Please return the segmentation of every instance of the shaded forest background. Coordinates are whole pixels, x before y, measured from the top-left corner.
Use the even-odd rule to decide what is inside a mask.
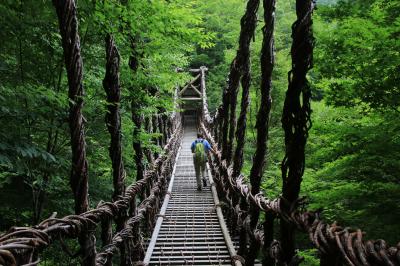
[[[325,1],[320,0],[314,16],[314,29],[316,40],[314,68],[309,75],[313,90],[312,117],[313,124],[307,146],[307,166],[302,187],[302,195],[307,196],[311,209],[323,208],[327,221],[363,228],[371,239],[384,238],[394,245],[400,234],[400,99],[400,1],[373,0]],[[207,84],[210,106],[213,110],[219,105],[230,63],[235,54],[240,27],[239,21],[244,11],[245,0],[193,1],[87,1],[80,0],[77,5],[84,66],[84,84],[86,91],[84,113],[86,121],[91,206],[95,206],[100,200],[111,200],[112,189],[111,164],[108,155],[109,136],[104,121],[106,110],[106,97],[102,86],[105,62],[104,38],[107,32],[113,33],[121,54],[123,152],[128,184],[135,180],[134,152],[132,148],[134,126],[131,120],[131,103],[140,103],[142,115],[146,117],[160,111],[171,112],[174,87],[185,82],[189,76],[173,71],[177,67],[195,67],[206,65],[209,69]],[[0,62],[0,203],[0,233],[13,225],[33,225],[57,210],[59,217],[73,212],[73,197],[68,181],[71,154],[69,144],[67,84],[57,20],[51,1],[17,1],[7,0],[1,2]],[[276,62],[273,81],[273,104],[270,129],[268,162],[263,181],[264,194],[270,197],[278,196],[281,191],[280,164],[284,154],[283,135],[280,119],[290,66],[291,25],[295,20],[294,1],[277,1],[276,18]],[[247,131],[244,172],[248,174],[255,148],[255,118],[259,103],[261,28],[260,23],[252,47],[252,81],[249,126]],[[143,132],[138,136],[143,145],[156,151],[159,135]],[[299,245],[307,259],[304,265],[314,265],[313,250],[309,250],[304,236]],[[138,71],[133,74],[129,67],[128,60],[134,51],[139,58]],[[55,255],[48,255],[47,265],[53,265]]]

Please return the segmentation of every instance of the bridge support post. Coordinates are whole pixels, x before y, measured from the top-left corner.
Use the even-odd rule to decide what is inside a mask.
[[[291,49],[292,64],[292,68],[288,75],[288,87],[285,99],[282,117],[282,126],[285,133],[285,156],[282,162],[282,193],[281,210],[287,211],[291,209],[298,199],[303,175],[305,167],[305,148],[311,123],[310,119],[311,111],[310,103],[311,95],[311,90],[307,78],[307,73],[312,67],[314,41],[312,29],[312,13],[315,4],[313,0],[296,0],[296,9],[297,19],[294,23],[292,29],[292,35],[293,41]],[[281,218],[281,242],[283,258],[287,264],[295,255],[295,226]]]
[[[69,91],[68,90],[69,102],[69,122],[71,138],[72,158],[72,166],[70,180],[70,184],[74,195],[75,205],[75,213],[80,214],[88,210],[88,165],[86,155],[85,128],[84,129],[85,120],[82,113],[84,91],[83,84],[83,66],[80,47],[80,38],[78,32],[78,24],[76,4],[74,0],[53,0],[53,4],[56,10],[59,21],[60,34],[62,38],[62,43],[67,74]],[[79,241],[81,248],[82,260],[82,264],[86,266],[95,266],[95,249],[94,236],[89,232],[84,230],[79,237]]]
[[[274,239],[274,225],[275,215],[271,212],[265,212],[265,220],[263,225],[264,233],[263,259],[262,264],[264,266],[273,266],[275,263],[272,257],[271,258],[270,249],[271,245]]]

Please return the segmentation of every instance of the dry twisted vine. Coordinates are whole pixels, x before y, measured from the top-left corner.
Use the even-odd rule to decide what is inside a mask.
[[[269,126],[269,121],[272,102],[271,96],[272,82],[272,74],[275,60],[274,55],[274,34],[275,12],[275,0],[263,0],[264,14],[263,41],[262,45],[260,62],[261,68],[261,100],[256,122],[257,136],[256,150],[254,154],[252,167],[250,172],[251,194],[258,194],[260,191],[261,180],[264,173],[265,163],[265,157],[267,153],[267,145]],[[265,220],[270,219],[270,221],[265,221],[264,225],[266,232],[266,246],[270,246],[273,239],[273,221],[274,217],[270,215],[266,215]],[[250,245],[248,257],[246,257],[248,265],[252,265],[256,257],[259,246],[259,241],[254,241],[254,238]],[[260,212],[258,208],[251,205],[250,208],[250,232],[256,229]],[[266,255],[264,259],[266,264],[273,264]],[[256,233],[254,237],[258,237]],[[268,251],[264,253],[268,255]],[[249,235],[252,237],[253,233]],[[239,173],[234,174],[239,175]]]
[[[109,150],[109,154],[111,158],[113,167],[113,182],[114,188],[113,199],[116,200],[119,196],[124,194],[125,188],[124,180],[125,176],[124,168],[122,159],[121,142],[121,120],[119,108],[121,95],[120,88],[119,74],[120,56],[112,36],[108,34],[105,39],[106,47],[106,73],[103,82],[103,86],[107,95],[107,105],[108,111],[106,114],[106,122],[108,130],[111,136],[111,141]]]
[[[289,84],[285,99],[282,117],[282,125],[285,135],[285,156],[282,162],[282,182],[283,180],[282,193],[283,197],[290,202],[296,201],[299,195],[303,175],[305,166],[305,148],[309,130],[311,126],[311,109],[310,105],[311,91],[309,83],[307,79],[307,72],[312,68],[314,40],[312,29],[312,15],[315,5],[314,0],[308,0],[304,1],[296,0],[296,7],[297,19],[292,28],[292,35],[293,41],[291,49],[292,63],[292,69],[288,75],[288,80]],[[291,225],[281,221],[281,244],[285,259],[291,258],[295,256],[295,232]]]
[[[82,113],[83,99],[84,93],[82,77],[82,70],[83,66],[80,51],[80,41],[78,33],[78,26],[75,1],[71,0],[57,1],[53,1],[59,19],[60,31],[62,38],[62,42],[69,86],[70,112],[69,119],[71,135],[72,159],[73,168],[71,174],[71,184],[75,197],[75,209],[76,213],[80,213],[86,211],[88,207],[87,190],[88,190],[87,183],[87,167],[85,143],[84,130],[84,119]]]
[[[222,150],[224,159],[231,161],[233,145],[233,140],[235,131],[236,115],[236,106],[239,83],[241,77],[248,74],[249,70],[250,47],[250,43],[254,35],[257,22],[257,12],[259,5],[259,0],[249,0],[247,4],[246,11],[241,20],[241,29],[239,39],[239,47],[235,59],[231,62],[230,71],[228,78],[227,86],[223,94],[223,103],[221,111],[222,121],[221,127],[222,131],[221,135],[223,146]]]
[[[53,1],[59,21],[60,34],[62,38],[62,44],[68,80],[69,92],[68,90],[69,102],[69,123],[71,139],[72,157],[70,184],[74,195],[75,213],[79,214],[88,210],[88,165],[86,157],[86,148],[84,122],[85,121],[82,112],[84,91],[83,84],[83,65],[80,50],[80,40],[78,32],[78,25],[76,4],[74,0],[62,0],[58,1],[54,0]],[[86,234],[81,234],[79,240],[82,250],[81,254],[85,264],[89,266],[94,265],[93,246],[92,238],[89,232]]]
[[[222,175],[227,179],[224,187],[220,188],[226,191],[232,189],[249,203],[257,207],[260,211],[271,212],[284,220],[302,232],[307,233],[315,247],[324,255],[328,254],[335,256],[348,265],[354,266],[377,265],[385,265],[389,266],[400,265],[400,243],[393,247],[389,247],[384,240],[363,240],[365,234],[359,229],[354,229],[347,227],[342,227],[334,223],[329,225],[321,219],[320,211],[308,211],[302,210],[304,206],[304,199],[300,199],[290,203],[283,198],[269,199],[265,198],[262,193],[252,194],[248,185],[244,183],[244,175],[235,178],[231,175],[233,170],[228,168],[218,149],[215,159],[211,165],[214,170],[218,169],[223,171]],[[206,128],[204,124],[201,124],[201,128],[205,136],[214,147],[217,147],[213,137],[210,133],[210,130]],[[219,180],[215,180],[218,185],[224,184]],[[289,259],[290,260],[296,256]]]
[[[151,190],[150,194],[138,207],[137,213],[127,221],[126,227],[115,235],[109,245],[105,246],[101,252],[96,255],[96,265],[104,265],[109,261],[110,261],[113,255],[123,243],[131,238],[140,238],[140,236],[136,235],[134,230],[139,227],[141,222],[146,218],[150,218],[147,222],[153,221],[157,215],[160,205],[160,201],[165,194],[167,176],[171,173],[173,164],[174,164],[179,145],[174,145],[164,162],[170,162],[164,167],[162,167],[161,174],[158,175],[158,179],[157,181]],[[143,249],[141,241],[137,240],[134,244],[136,253],[139,253],[139,256],[135,256],[137,262],[143,257]],[[150,212],[150,217],[145,214]],[[147,227],[152,228],[152,223]],[[180,138],[176,140],[180,144]]]
[[[175,124],[174,133],[167,144],[164,148],[164,154],[155,161],[153,169],[149,170],[146,174],[144,178],[138,181],[127,188],[124,197],[112,202],[105,202],[99,205],[96,209],[90,210],[79,215],[71,215],[61,218],[50,218],[33,227],[14,227],[4,234],[0,236],[0,262],[4,262],[5,265],[21,265],[27,263],[32,263],[32,255],[34,251],[42,250],[58,239],[65,238],[76,238],[86,232],[94,230],[101,221],[114,218],[122,212],[128,210],[131,203],[139,193],[141,193],[156,177],[165,179],[166,174],[171,172],[171,165],[177,151],[182,134],[180,123]],[[144,208],[148,211],[154,202],[154,194],[139,206],[139,211],[143,213],[140,208]],[[125,229],[114,236],[113,241],[119,236],[130,230]]]
[[[106,124],[111,137],[111,140],[109,150],[109,155],[111,159],[113,172],[113,183],[114,191],[112,197],[113,201],[117,200],[125,193],[125,172],[122,157],[122,152],[121,143],[122,139],[120,109],[120,83],[119,78],[120,56],[113,37],[108,33],[105,39],[106,53],[106,72],[105,77],[103,80],[103,88],[105,89],[107,96],[107,107],[108,111],[105,116]],[[112,235],[112,219],[102,221],[102,244],[106,245],[110,243]],[[116,216],[117,231],[124,229],[126,217],[125,213],[120,213],[118,218]],[[121,256],[124,260],[126,257],[126,251],[122,246],[121,251]]]

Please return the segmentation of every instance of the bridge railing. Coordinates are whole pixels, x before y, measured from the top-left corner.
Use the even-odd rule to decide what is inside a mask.
[[[146,228],[150,233],[159,210],[161,201],[165,194],[169,178],[171,174],[181,140],[182,130],[178,113],[171,122],[173,133],[164,147],[162,153],[155,161],[151,168],[146,171],[144,178],[130,185],[126,190],[124,196],[113,202],[100,202],[97,207],[79,215],[70,215],[60,218],[53,216],[32,227],[14,227],[0,237],[0,265],[35,265],[39,263],[40,252],[57,240],[70,239],[77,239],[83,235],[95,231],[101,225],[101,235],[110,234],[110,240],[108,244],[103,243],[101,248],[97,252],[95,246],[89,248],[95,253],[95,265],[110,265],[113,256],[123,246],[131,262],[126,265],[133,265],[141,261],[144,255],[143,245],[144,243],[140,232],[141,228]],[[127,221],[124,228],[112,235],[111,226],[114,220],[124,215]],[[139,196],[145,194],[143,201],[138,201]]]
[[[315,4],[312,0],[296,1],[297,20],[293,25],[293,42],[291,51],[292,59],[292,68],[288,76],[288,85],[282,118],[282,124],[285,134],[285,156],[282,162],[283,192],[281,197],[272,200],[264,196],[260,186],[267,147],[268,123],[271,101],[270,94],[274,61],[273,33],[275,1],[264,1],[264,15],[263,42],[261,54],[261,102],[257,120],[257,147],[250,178],[251,186],[246,185],[244,176],[240,173],[242,165],[248,103],[250,72],[250,41],[255,31],[255,23],[259,0],[248,0],[246,12],[241,21],[242,30],[239,39],[239,48],[236,56],[232,62],[227,84],[222,96],[222,103],[214,117],[210,116],[206,97],[203,99],[202,116],[200,120],[200,129],[216,151],[210,165],[220,198],[226,202],[226,220],[231,222],[231,233],[239,238],[239,253],[245,265],[252,265],[261,247],[263,255],[263,265],[298,265],[303,259],[296,253],[295,232],[297,231],[308,234],[312,244],[318,249],[321,265],[400,265],[400,243],[391,248],[384,240],[365,240],[363,230],[340,226],[335,223],[329,224],[321,219],[321,211],[307,211],[304,198],[299,198],[300,187],[305,166],[305,146],[311,125],[310,112],[311,91],[307,78],[307,71],[312,68],[312,57],[314,42],[312,31],[312,14]],[[243,88],[240,116],[236,120],[236,103],[240,80]],[[274,239],[275,219],[279,219],[280,229],[280,240]],[[205,68],[202,68],[202,90],[206,96],[205,76]],[[264,212],[264,220],[261,225],[259,221],[260,212]],[[236,146],[233,159],[234,139],[236,135]]]
[[[122,157],[121,139],[120,92],[119,70],[120,66],[120,56],[113,38],[109,33],[105,38],[106,50],[106,75],[102,83],[107,95],[107,111],[106,115],[107,128],[111,136],[111,140],[109,149],[113,172],[112,178],[114,191],[111,202],[100,202],[95,209],[89,209],[88,184],[88,165],[86,157],[85,126],[82,110],[84,100],[83,71],[83,62],[81,54],[76,5],[74,0],[53,1],[58,18],[69,88],[69,123],[71,135],[72,160],[70,182],[74,197],[76,215],[70,215],[59,218],[55,214],[35,226],[27,227],[13,227],[0,236],[0,265],[36,265],[40,262],[41,252],[58,240],[63,250],[72,257],[80,256],[80,263],[85,266],[104,265],[112,265],[113,256],[119,256],[120,265],[131,265],[140,264],[144,256],[142,235],[151,232],[169,181],[182,136],[182,123],[180,113],[174,111],[171,115],[160,108],[156,114],[145,117],[140,113],[141,103],[136,99],[131,99],[132,121],[135,125],[133,146],[135,150],[136,174],[136,182],[125,189],[125,174]],[[138,138],[143,127],[149,132],[160,134],[152,141],[163,149],[156,154],[142,146]],[[73,254],[64,243],[62,239],[76,239],[80,247],[77,253]],[[129,65],[133,73],[137,71],[136,54],[133,50]],[[146,170],[143,164],[145,154],[150,165]],[[96,244],[96,237],[102,241]]]
[[[298,231],[308,235],[314,247],[318,249],[322,265],[400,265],[400,243],[395,247],[391,247],[383,240],[364,240],[365,234],[362,230],[341,226],[336,223],[328,224],[322,219],[320,210],[312,211],[305,210],[306,203],[303,197],[291,203],[281,197],[269,199],[261,192],[255,195],[251,193],[251,188],[246,184],[244,175],[234,176],[232,164],[228,164],[222,157],[222,153],[213,133],[214,127],[218,127],[218,124],[210,124],[210,119],[203,115],[201,119],[200,128],[212,146],[216,148],[216,153],[213,157],[210,164],[212,172],[220,197],[228,207],[226,211],[226,220],[231,222],[230,227],[233,234],[238,236],[241,241],[246,241],[246,245],[255,240],[258,251],[262,246],[264,265],[270,265],[267,261],[273,261],[282,265],[288,258],[283,258],[280,241],[273,238],[274,230],[270,229],[275,217],[288,223]],[[241,208],[243,202],[258,209],[265,214],[264,222],[258,225],[256,230],[250,230],[250,213]],[[298,265],[303,259],[297,255],[289,259],[289,265]],[[252,265],[255,261],[246,261],[244,256],[243,261],[245,265]],[[236,195],[240,195],[240,201],[234,204]],[[246,236],[240,233],[241,227],[245,229]],[[266,238],[273,239],[272,241],[266,241]]]

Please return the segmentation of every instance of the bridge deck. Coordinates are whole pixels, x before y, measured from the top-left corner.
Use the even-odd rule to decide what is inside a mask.
[[[159,228],[154,231],[152,239],[155,245],[150,243],[146,256],[145,261],[152,265],[231,265],[231,255],[228,248],[226,237],[223,233],[224,224],[221,226],[220,222],[224,223],[223,219],[219,219],[217,214],[215,201],[210,184],[211,180],[206,170],[209,179],[208,184],[202,191],[196,191],[197,187],[192,156],[190,149],[190,145],[197,135],[194,127],[187,127],[183,138],[181,150],[178,155],[174,176],[172,180],[172,195],[169,201],[164,202],[165,213],[161,210],[162,218],[159,218]]]

